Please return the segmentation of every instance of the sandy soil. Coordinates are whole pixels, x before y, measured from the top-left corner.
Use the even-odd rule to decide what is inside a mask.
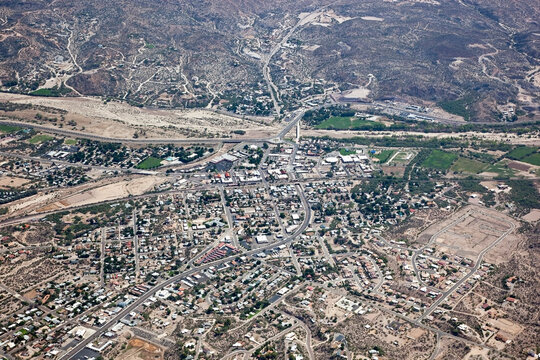
[[[155,176],[146,176],[130,180],[126,180],[92,189],[66,197],[38,210],[39,212],[43,211],[59,209],[67,207],[82,206],[127,197],[131,195],[140,195],[145,193],[154,189],[154,187],[166,181],[166,179]]]
[[[9,208],[9,212],[12,213],[16,212],[20,210],[33,207],[33,206],[41,204],[51,200],[51,199],[55,198],[56,194],[50,193],[48,194],[39,194],[23,199],[19,202],[12,203]]]
[[[5,176],[1,176],[0,179],[0,189],[5,189],[23,186],[24,185],[30,182],[30,180],[18,177]]]
[[[320,12],[307,13],[307,12],[298,14],[298,18],[300,19],[299,23],[301,27],[302,26],[309,24],[322,26],[326,27],[331,26],[332,22],[336,21],[336,22],[340,24],[346,21],[354,19],[350,17],[341,16],[335,13],[335,11],[331,9],[331,10]]]
[[[488,359],[489,351],[489,349],[482,348],[478,347],[474,346],[476,347],[472,347],[471,351],[464,357],[464,360],[475,359]]]
[[[417,339],[426,333],[426,331],[425,330],[421,328],[415,327],[416,328],[412,328],[407,334],[407,336],[412,338],[416,340]]]
[[[540,220],[540,210],[538,209],[534,209],[529,212],[529,213],[522,217],[523,220],[530,222],[536,222]]]
[[[365,88],[355,88],[357,89],[353,89],[343,92],[341,96],[346,100],[351,99],[367,99],[371,91],[369,89]]]
[[[261,119],[256,120],[246,119],[218,113],[204,109],[182,110],[170,110],[142,109],[118,102],[110,102],[105,104],[99,99],[86,97],[82,98],[54,98],[36,97],[14,94],[0,93],[0,101],[39,105],[60,109],[67,111],[66,119],[75,120],[78,129],[84,127],[86,131],[106,136],[110,136],[131,138],[136,131],[146,131],[145,137],[183,137],[195,136],[204,137],[219,137],[230,134],[230,131],[237,129],[246,130],[278,130]],[[33,119],[36,111],[32,110],[28,115],[28,119]]]
[[[478,257],[479,253],[495,241],[507,230],[511,227],[510,223],[518,224],[511,218],[494,210],[472,206],[467,206],[448,218],[444,221],[430,227],[420,234],[419,238],[429,239],[434,233],[455,221],[468,212],[469,215],[440,234],[435,240],[434,244],[437,244],[440,251],[457,254],[474,260]],[[520,239],[518,235],[511,233],[487,253],[484,257],[485,261],[497,264],[506,261],[508,253],[517,249]]]
[[[43,212],[62,209],[67,207],[88,205],[100,202],[128,197],[130,195],[140,195],[152,190],[158,185],[166,181],[166,177],[156,176],[136,176],[138,177],[124,178],[106,179],[91,183],[87,183],[69,188],[61,189],[47,194],[39,193],[33,196],[15,201],[9,205],[9,216]]]
[[[362,20],[371,21],[376,21],[380,22],[385,20],[384,19],[379,17],[371,16],[365,16],[361,17]]]
[[[400,177],[404,176],[405,166],[381,166],[382,169],[384,173],[388,175],[393,174]]]
[[[153,360],[163,359],[163,350],[157,346],[148,342],[138,338],[130,339],[128,343],[127,349],[124,353],[118,356],[118,359],[130,360],[134,359]]]
[[[486,140],[501,141],[514,144],[523,144],[540,146],[540,138],[526,138],[511,134],[501,133],[485,134],[472,132],[458,133],[460,134],[450,133],[432,133],[410,132],[396,131],[398,132],[382,132],[360,131],[344,131],[324,130],[302,129],[302,136],[313,136],[318,137],[327,136],[340,139],[356,137],[370,137],[374,138],[398,136],[403,136],[407,135],[414,136],[421,136],[427,138],[469,138],[474,137]]]

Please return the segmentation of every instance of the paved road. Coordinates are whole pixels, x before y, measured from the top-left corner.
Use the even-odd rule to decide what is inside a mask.
[[[26,128],[32,128],[39,131],[68,137],[79,138],[104,142],[114,142],[130,144],[141,144],[145,145],[152,144],[207,144],[228,143],[259,142],[265,139],[257,138],[245,138],[241,139],[235,138],[192,138],[186,139],[168,138],[134,139],[109,137],[92,134],[82,131],[62,129],[36,124],[9,120],[0,120],[0,124],[15,126]]]
[[[76,359],[75,355],[90,343],[98,338],[115,324],[131,312],[135,310],[158,291],[170,285],[198,272],[205,270],[212,266],[216,266],[232,260],[239,255],[236,254],[217,261],[209,263],[193,268],[163,281],[138,298],[131,304],[125,308],[93,334],[84,340],[83,340],[70,351],[59,359]],[[311,210],[301,187],[298,183],[297,188],[303,205],[306,210],[306,215],[304,221],[301,225],[290,237],[286,238],[279,242],[273,243],[263,247],[245,252],[242,255],[249,256],[254,255],[267,249],[274,248],[281,245],[285,245],[291,242],[304,232],[309,224],[311,216]]]
[[[61,129],[42,125],[11,120],[0,120],[0,124],[7,125],[16,126],[24,128],[31,128],[43,132],[69,137],[85,139],[103,142],[109,142],[129,144],[147,145],[168,144],[228,144],[251,143],[270,142],[274,139],[273,137],[249,138],[192,138],[186,139],[170,138],[132,139],[124,138],[108,137],[75,130]],[[275,136],[281,140],[296,124],[301,118],[306,111],[302,110]]]
[[[152,193],[149,193],[110,200],[77,206],[70,207],[33,214],[6,218],[0,220],[0,228],[6,226],[29,222],[34,222],[39,220],[48,215],[66,211],[70,211],[87,208],[91,206],[106,204],[111,204],[119,202],[141,199],[163,195],[181,194],[190,191],[207,190],[216,186],[214,184],[213,184],[185,189],[175,189]],[[366,178],[359,176],[350,176],[336,177],[329,179],[324,176],[320,177],[293,181],[293,183],[312,183],[323,182],[331,180],[366,180]],[[419,249],[412,249],[391,244],[379,236],[379,239],[396,248],[414,251]],[[271,185],[290,184],[289,180],[271,182]],[[230,187],[261,186],[257,182],[256,184],[246,185],[233,185]],[[458,181],[463,179],[448,178],[447,181]],[[540,177],[530,177],[529,180],[540,180]],[[520,178],[514,177],[508,180],[519,180]],[[429,179],[425,180],[414,180],[418,182],[423,181],[432,181]]]
[[[311,331],[309,327],[305,322],[291,314],[286,312],[281,311],[281,313],[285,316],[289,317],[297,321],[300,327],[302,327],[306,332],[306,339],[305,343],[307,348],[308,356],[309,360],[315,360],[315,356],[313,351],[312,342],[312,336]]]
[[[457,289],[466,281],[477,272],[482,263],[483,258],[487,252],[488,252],[495,246],[499,243],[511,233],[515,230],[515,226],[513,223],[503,220],[504,221],[510,224],[509,229],[503,233],[500,237],[490,244],[490,245],[480,252],[474,267],[467,275],[462,278],[453,286],[447,291],[438,299],[422,314],[418,320],[420,321],[429,315],[449,296]]]
[[[288,123],[277,135],[277,138],[281,140],[283,139],[285,135],[291,131],[305,114],[305,110],[299,110],[299,111]]]
[[[420,284],[425,285],[420,276],[420,273],[417,267],[416,260],[418,256],[436,240],[438,236],[457,224],[470,215],[470,211],[467,212],[441,229],[431,236],[427,244],[419,249],[414,250],[414,255],[413,253],[412,260],[413,270]]]
[[[233,245],[237,248],[240,249],[241,247],[238,241],[238,239],[234,231],[235,224],[229,207],[226,203],[226,199],[223,186],[218,186],[220,194],[221,200],[222,205],[226,216]]]
[[[298,20],[296,24],[291,28],[289,30],[281,40],[271,48],[269,53],[262,56],[262,68],[263,76],[267,84],[273,102],[274,108],[278,116],[281,114],[281,107],[279,103],[280,99],[279,89],[273,82],[269,66],[271,60],[280,49],[287,43],[289,39],[301,26],[305,25],[306,19],[311,18],[320,14],[322,10],[329,5],[323,7],[316,10],[302,19]]]

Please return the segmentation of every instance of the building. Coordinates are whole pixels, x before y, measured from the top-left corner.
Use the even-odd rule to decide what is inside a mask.
[[[209,161],[208,165],[208,169],[210,170],[223,171],[227,171],[231,169],[238,160],[239,159],[235,156],[230,154],[224,154]]]

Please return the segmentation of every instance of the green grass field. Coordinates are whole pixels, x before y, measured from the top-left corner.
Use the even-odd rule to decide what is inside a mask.
[[[0,132],[5,133],[13,133],[21,130],[21,128],[16,126],[7,125],[1,124],[0,127]]]
[[[55,137],[53,137],[49,135],[39,134],[41,135],[36,135],[32,137],[32,138],[27,141],[32,144],[36,144],[52,140]]]
[[[385,125],[381,123],[374,121],[370,121],[358,118],[353,117],[349,117],[333,116],[323,121],[319,124],[314,127],[317,129],[352,130],[367,130],[384,129]]]
[[[61,87],[45,88],[36,90],[30,93],[30,95],[36,96],[53,97],[59,97],[65,94],[67,94],[71,92],[72,91],[68,88],[67,88],[63,86]]]
[[[458,155],[434,149],[430,154],[423,162],[421,165],[424,167],[435,169],[444,170],[448,170],[456,159]]]
[[[383,164],[384,163],[388,161],[395,152],[395,150],[383,150],[373,156],[378,159],[379,159],[379,163]]]
[[[349,155],[356,154],[356,151],[355,150],[351,150],[344,148],[343,148],[339,150],[340,154],[344,156]]]
[[[330,117],[322,122],[316,126],[315,127],[315,128],[320,129],[338,129],[340,130],[349,129],[351,125],[351,118],[349,117]]]
[[[520,160],[528,156],[537,152],[538,148],[533,147],[521,146],[514,149],[508,153],[507,152],[506,157],[517,160]]]
[[[528,163],[533,165],[540,166],[540,153],[536,153],[529,155],[521,159],[521,161]]]
[[[161,164],[162,160],[154,157],[148,157],[137,165],[136,168],[141,169],[150,169],[158,167]]]
[[[490,172],[498,174],[499,176],[510,177],[514,175],[515,171],[512,169],[508,168],[508,166],[503,162],[499,162],[495,164],[490,166],[484,171],[489,172]]]
[[[64,142],[64,144],[69,145],[73,145],[77,144],[77,140],[75,139],[65,139]]]
[[[489,164],[475,160],[461,157],[459,157],[452,166],[451,169],[453,171],[460,172],[464,172],[468,173],[477,174],[483,171],[489,167]]]

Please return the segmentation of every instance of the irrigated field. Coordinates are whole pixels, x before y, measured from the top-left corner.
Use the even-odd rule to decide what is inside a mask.
[[[475,160],[461,157],[459,157],[452,166],[451,169],[456,172],[463,172],[477,174],[485,170],[489,165],[489,164]]]
[[[538,149],[534,147],[521,146],[514,149],[507,154],[506,157],[516,160],[520,160],[532,154],[536,153]]]
[[[530,155],[529,155],[521,160],[522,161],[533,165],[540,166],[540,153],[535,153]]]
[[[450,153],[443,151],[434,149],[430,154],[422,163],[421,165],[428,168],[436,169],[441,170],[445,170],[449,169],[454,161],[456,160],[457,156],[456,154]]]

